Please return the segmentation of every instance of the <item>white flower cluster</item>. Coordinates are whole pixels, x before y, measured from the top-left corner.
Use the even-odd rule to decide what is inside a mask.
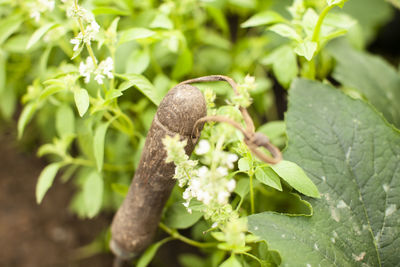
[[[83,8],[76,4],[72,3],[67,10],[67,16],[70,17],[77,18],[81,24],[86,25],[86,28],[81,30],[77,36],[70,41],[74,46],[73,50],[76,51],[84,44],[91,45],[91,41],[95,39],[97,33],[99,32],[100,28],[99,24],[96,21],[93,14],[84,8]]]
[[[228,218],[232,216],[232,209],[228,202],[230,196],[236,185],[236,181],[228,177],[228,170],[234,168],[234,162],[238,160],[238,155],[215,149],[210,153],[211,146],[207,140],[201,140],[195,152],[198,155],[205,156],[207,153],[212,163],[210,168],[205,166],[196,169],[197,161],[190,160],[183,150],[187,141],[179,142],[179,135],[172,138],[167,136],[163,141],[167,154],[166,162],[174,162],[176,166],[174,179],[177,179],[180,187],[187,186],[182,196],[185,201],[184,206],[191,212],[189,207],[191,199],[196,199],[205,205],[204,213],[206,218],[211,218],[217,225],[221,222],[226,222]]]
[[[41,13],[43,13],[47,11],[53,11],[53,10],[55,6],[55,1],[53,0],[37,0],[35,1],[29,5],[30,11],[30,17],[34,19],[37,23],[40,19]]]
[[[246,76],[243,83],[239,84],[238,83],[237,92],[239,94],[235,94],[232,98],[233,105],[234,104],[243,107],[247,107],[251,105],[252,101],[249,92],[250,91],[254,89],[256,85],[255,82],[255,78],[251,76],[247,75]]]
[[[92,73],[94,76],[94,80],[99,84],[103,84],[103,79],[106,77],[110,79],[112,79],[114,76],[112,72],[114,68],[114,64],[112,59],[113,58],[109,57],[105,60],[100,62],[96,69],[96,66],[91,57],[87,57],[86,62],[86,63],[82,62],[80,63],[79,70],[81,76],[85,77],[84,81],[87,83],[90,81],[91,75]]]

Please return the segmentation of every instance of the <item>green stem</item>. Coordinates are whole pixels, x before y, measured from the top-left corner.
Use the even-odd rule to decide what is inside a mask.
[[[253,173],[249,174],[250,188],[250,198],[251,210],[251,214],[254,214],[255,213],[254,200],[254,196],[253,179],[253,174],[251,174]]]
[[[159,227],[174,238],[179,240],[189,245],[194,246],[199,248],[203,248],[216,247],[218,243],[204,243],[193,240],[181,235],[178,231],[170,228],[164,224],[160,222],[159,225]]]
[[[337,5],[331,5],[333,6],[328,6],[324,8],[324,9],[321,13],[319,17],[315,28],[312,36],[312,41],[315,42],[319,43],[318,41],[323,21],[328,13],[332,8],[336,6]]]

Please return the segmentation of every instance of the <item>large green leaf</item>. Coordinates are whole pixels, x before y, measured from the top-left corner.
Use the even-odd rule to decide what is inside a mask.
[[[338,63],[333,74],[334,78],[346,86],[355,89],[365,96],[385,117],[388,121],[400,128],[400,104],[398,103],[400,98],[400,76],[397,71],[382,59],[378,57],[354,50],[350,46],[343,42],[333,42],[329,49]]]
[[[302,166],[321,192],[322,198],[318,200],[306,198],[313,205],[314,215],[310,217],[303,216],[291,217],[269,212],[249,216],[249,230],[268,242],[269,248],[280,252],[283,266],[400,266],[400,213],[398,209],[400,205],[400,144],[400,133],[383,120],[377,112],[363,101],[352,99],[341,92],[327,85],[305,80],[296,80],[291,88],[289,98],[289,109],[286,120],[289,144],[284,157]]]

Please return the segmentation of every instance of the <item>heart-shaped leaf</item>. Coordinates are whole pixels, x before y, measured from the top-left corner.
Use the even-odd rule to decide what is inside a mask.
[[[400,205],[400,133],[386,122],[376,111],[363,101],[352,99],[341,92],[321,83],[304,80],[296,80],[290,92],[289,101],[289,109],[286,120],[289,144],[284,157],[296,163],[303,168],[320,190],[322,198],[318,200],[306,198],[314,207],[314,215],[310,217],[291,217],[269,212],[249,216],[249,230],[268,242],[269,248],[280,252],[283,266],[300,266],[299,261],[305,266],[400,266],[400,213],[398,209]]]

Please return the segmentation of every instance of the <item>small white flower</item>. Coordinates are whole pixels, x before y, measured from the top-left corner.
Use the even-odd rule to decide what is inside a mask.
[[[209,171],[207,167],[205,166],[203,166],[199,168],[198,173],[199,177],[204,177],[208,172]]]
[[[32,17],[37,23],[40,19],[40,15],[41,16],[40,12],[37,10],[32,10],[30,14],[31,19]]]
[[[218,222],[214,222],[211,227],[212,228],[216,228],[218,226]]]
[[[226,176],[228,175],[228,171],[227,168],[223,167],[219,167],[215,170],[217,170],[217,172],[219,172],[221,176]]]
[[[236,185],[236,181],[233,179],[231,179],[227,184],[227,188],[229,192],[231,192],[235,189]]]
[[[191,197],[189,191],[187,190],[185,190],[183,194],[183,199],[187,200]]]
[[[104,75],[100,74],[96,74],[96,77],[95,75],[94,80],[99,84],[103,84],[103,79],[105,78]]]
[[[224,191],[220,191],[218,194],[217,199],[218,199],[218,203],[221,204],[225,204],[230,195],[228,192]]]
[[[227,160],[227,166],[231,169],[235,166],[232,164],[238,160],[238,156],[235,154],[231,154],[233,153],[229,154],[228,153]]]
[[[203,155],[207,153],[210,149],[210,145],[208,141],[203,139],[199,141],[199,143],[197,148],[195,152],[196,152],[197,155]]]
[[[70,43],[73,44],[74,44],[74,46],[73,51],[77,51],[78,50],[81,43],[82,39],[79,38],[79,34],[78,36],[72,39],[71,39]]]
[[[94,63],[91,57],[87,57],[86,62],[87,63],[82,62],[80,63],[79,70],[81,76],[85,77],[84,81],[86,82],[84,83],[89,83],[91,74],[94,70],[95,68]]]

